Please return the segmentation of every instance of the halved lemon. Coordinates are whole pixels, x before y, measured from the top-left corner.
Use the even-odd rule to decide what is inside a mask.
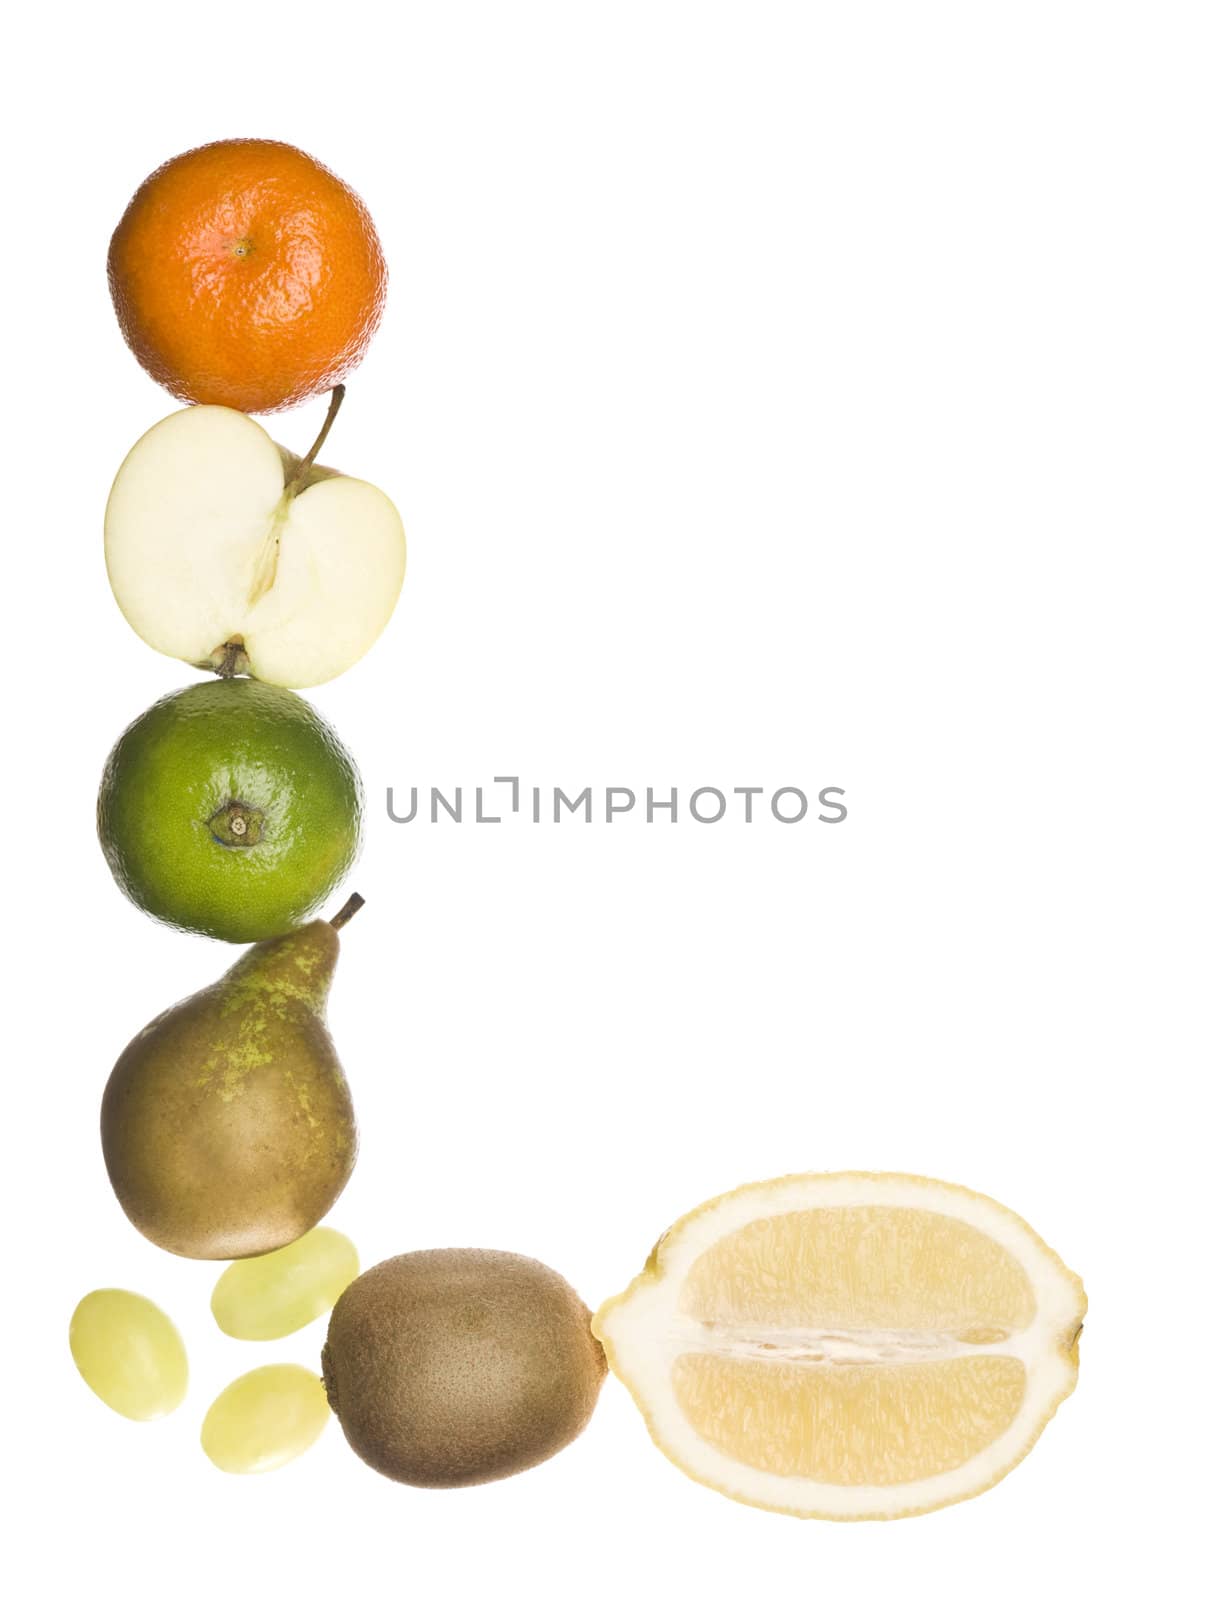
[[[738,1500],[793,1515],[848,1520],[917,1515],[981,1493],[1018,1464],[1077,1380],[1077,1341],[1087,1304],[1082,1283],[1021,1218],[989,1198],[958,1186],[897,1174],[838,1173],[795,1176],[749,1185],[700,1206],[663,1235],[639,1277],[593,1319],[611,1369],[630,1389],[658,1446],[690,1476]]]

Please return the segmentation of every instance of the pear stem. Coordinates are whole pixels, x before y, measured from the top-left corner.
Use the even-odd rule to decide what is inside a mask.
[[[332,928],[338,931],[344,927],[364,904],[364,897],[354,892],[331,920],[330,924]]]
[[[298,470],[289,486],[291,496],[301,491],[319,452],[326,441],[339,410],[345,394],[345,385],[339,384],[332,389],[329,407],[323,424],[314,442],[299,464]]]

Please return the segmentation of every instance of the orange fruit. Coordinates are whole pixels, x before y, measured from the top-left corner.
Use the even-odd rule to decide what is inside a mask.
[[[186,403],[223,405],[248,412],[278,411],[334,386],[360,359],[381,315],[386,285],[385,260],[368,211],[354,191],[314,158],[289,144],[268,140],[234,139],[208,144],[171,159],[141,183],[113,235],[107,264],[111,293],[124,338],[150,375]]]

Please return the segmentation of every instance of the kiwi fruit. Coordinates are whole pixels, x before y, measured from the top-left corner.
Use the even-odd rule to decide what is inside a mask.
[[[590,1328],[591,1313],[566,1281],[542,1262],[518,1254],[482,1249],[436,1249],[395,1256],[362,1274],[343,1292],[332,1313],[321,1361],[327,1397],[353,1450],[368,1464],[391,1479],[421,1487],[457,1487],[493,1481],[536,1466],[570,1443],[587,1425],[606,1374],[605,1356]]]

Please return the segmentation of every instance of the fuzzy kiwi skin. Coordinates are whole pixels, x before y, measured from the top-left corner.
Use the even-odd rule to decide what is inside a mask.
[[[321,1359],[327,1395],[352,1448],[371,1467],[400,1482],[428,1488],[468,1486],[503,1478],[540,1464],[572,1441],[588,1423],[607,1371],[603,1350],[590,1329],[591,1313],[562,1277],[535,1259],[507,1252],[476,1249],[439,1249],[396,1256],[363,1273],[345,1290],[333,1310]]]

